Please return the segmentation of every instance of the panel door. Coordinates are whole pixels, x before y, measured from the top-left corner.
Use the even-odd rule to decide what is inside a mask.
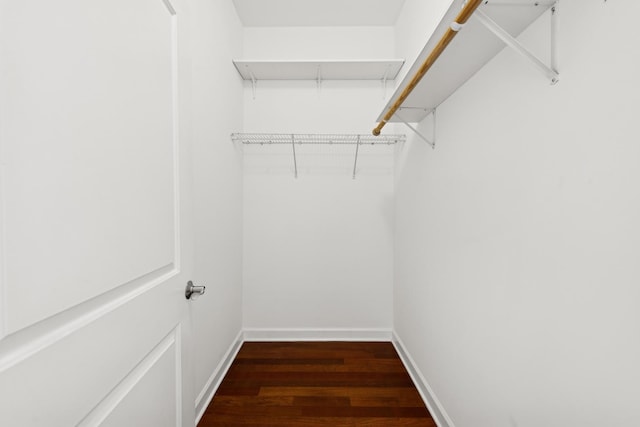
[[[193,426],[194,399],[188,352],[188,303],[183,293],[192,267],[189,201],[187,116],[188,62],[184,24],[186,12],[181,0],[0,0],[0,426]]]

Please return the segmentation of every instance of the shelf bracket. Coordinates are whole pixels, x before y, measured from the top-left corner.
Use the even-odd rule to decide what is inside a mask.
[[[291,134],[291,139],[293,155],[294,167],[294,178],[298,179],[297,161],[296,157],[295,144],[295,135],[293,134]]]
[[[432,131],[432,139],[430,140],[423,135],[423,134],[410,124],[401,116],[398,114],[398,110],[393,114],[420,138],[424,141],[431,146],[432,149],[435,149],[436,133],[436,109],[434,108],[428,113],[432,118],[433,122]],[[401,110],[402,108],[397,109]]]
[[[388,77],[391,66],[387,65],[383,76],[381,80],[382,84],[382,99],[386,99],[387,85]]]
[[[551,8],[550,45],[550,59],[551,69],[558,72],[558,54],[557,45],[558,11],[558,2],[555,2]]]
[[[355,158],[354,162],[353,175],[352,177],[355,181],[356,175],[356,168],[357,164],[359,147],[360,143],[360,135],[358,135],[357,138],[356,147]]]
[[[556,12],[557,2],[552,8],[552,23],[551,27],[552,45],[551,49],[552,53],[551,67],[548,66],[526,48],[515,38],[484,13],[481,9],[477,9],[472,16],[482,24],[508,46],[523,57],[527,59],[549,79],[552,85],[559,81],[559,74],[555,68],[556,64],[555,53],[556,55],[555,43],[556,25]]]
[[[256,98],[256,94],[257,80],[254,75],[252,71],[249,68],[248,70],[249,74],[250,74],[252,86],[252,90],[253,100],[257,99]]]

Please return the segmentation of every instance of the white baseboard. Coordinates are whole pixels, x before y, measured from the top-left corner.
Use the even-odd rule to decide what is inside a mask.
[[[392,337],[392,342],[427,407],[438,427],[455,427],[453,422],[448,415],[426,380],[405,347],[398,335],[393,330]]]
[[[243,342],[243,331],[241,330],[236,337],[220,362],[215,369],[202,390],[196,400],[196,425],[200,420],[214,396],[223,379],[231,365],[241,347]]]
[[[275,329],[261,328],[244,328],[244,340],[247,341],[392,341],[392,329],[317,329],[289,328]]]

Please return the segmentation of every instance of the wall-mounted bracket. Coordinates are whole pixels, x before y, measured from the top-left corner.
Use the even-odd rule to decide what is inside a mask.
[[[406,142],[406,135],[402,134],[392,134],[376,136],[365,134],[302,134],[280,133],[231,133],[231,140],[235,143],[239,143],[242,147],[255,146],[263,146],[267,147],[279,145],[283,146],[283,150],[290,146],[292,152],[294,177],[298,179],[299,171],[297,165],[297,149],[304,145],[311,146],[324,145],[328,146],[341,147],[339,153],[343,155],[348,145],[356,145],[353,169],[348,168],[347,175],[350,170],[354,180],[358,171],[363,169],[358,169],[359,153],[359,147],[362,145],[378,146],[389,146]]]
[[[253,100],[257,99],[256,98],[256,94],[257,80],[254,75],[252,71],[249,68],[248,71],[250,75],[252,86],[252,92]]]
[[[432,149],[435,149],[436,135],[436,108],[433,109],[427,114],[432,117],[433,122],[432,129],[432,138],[431,140],[427,138],[419,131],[405,120],[399,113],[403,108],[399,108],[394,114],[397,118],[416,134],[420,138],[432,147]]]
[[[353,174],[352,178],[355,179],[356,177],[356,168],[357,164],[359,147],[360,143],[360,135],[358,135],[357,138],[356,145],[355,158],[354,163]]]
[[[387,83],[389,74],[391,67],[392,66],[387,66],[387,67],[381,80],[382,84],[382,99],[385,99],[386,97],[387,87]]]
[[[298,179],[297,161],[296,157],[295,144],[295,136],[293,133],[291,136],[292,149],[293,153],[294,169],[294,178]]]
[[[558,72],[558,55],[557,44],[558,10],[558,1],[551,8],[550,46],[550,62],[552,71]]]
[[[557,3],[552,6],[551,39],[551,66],[548,66],[525,47],[515,38],[490,18],[479,8],[475,12],[472,16],[474,18],[482,24],[508,46],[516,52],[528,60],[546,76],[550,80],[551,84],[556,84],[559,80],[559,75],[557,71],[556,44],[555,40],[557,25]]]

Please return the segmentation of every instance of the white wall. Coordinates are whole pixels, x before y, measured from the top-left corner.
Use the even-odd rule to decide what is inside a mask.
[[[639,426],[640,336],[640,228],[637,223],[640,216],[640,136],[636,114],[640,102],[638,29],[622,24],[640,12],[639,2],[563,1],[560,6],[561,82],[553,87],[533,68],[510,51],[504,51],[439,108],[438,115],[438,146],[435,151],[418,142],[410,143],[399,158],[396,186],[396,251],[394,327],[457,427]],[[547,52],[548,19],[544,18],[533,25],[521,38],[542,56]],[[419,12],[406,21],[421,26]]]
[[[342,60],[365,59],[389,59],[394,58],[394,27],[245,27],[244,32],[244,58],[256,60],[290,59],[295,60]]]
[[[396,80],[398,86],[402,81],[431,36],[433,32],[450,6],[453,0],[432,0],[428,2],[421,0],[406,0],[394,28],[395,55],[406,60],[405,65],[401,70]]]
[[[293,177],[293,161],[290,147],[262,147],[246,148],[244,186],[244,327],[251,329],[390,329],[392,318],[391,306],[393,265],[393,149],[388,147],[361,147],[357,179],[351,178],[355,148],[315,147],[298,147],[299,179]],[[259,81],[255,100],[249,84],[245,86],[244,130],[248,132],[305,133],[369,133],[382,105],[384,93],[380,82],[346,81],[323,81],[320,90],[314,81]],[[245,57],[265,59],[365,59],[389,58],[393,56],[392,28],[342,28],[329,30],[321,28],[246,28],[245,33]]]
[[[242,82],[230,60],[242,54],[242,28],[231,0],[217,1],[193,0],[191,4],[193,49],[192,56],[193,101],[194,181],[196,251],[194,283],[207,286],[205,295],[192,303],[192,319],[195,347],[196,391],[199,408],[206,404],[206,388],[211,386],[211,376],[241,329],[242,289],[242,164],[240,155],[230,142],[229,134],[242,127],[242,109],[243,95]]]

